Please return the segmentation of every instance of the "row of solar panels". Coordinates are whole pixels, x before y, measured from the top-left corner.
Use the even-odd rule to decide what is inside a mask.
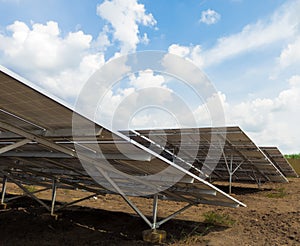
[[[83,188],[99,193],[119,192],[118,189],[130,195],[146,196],[152,192],[160,194],[161,198],[188,202],[192,204],[202,203],[229,206],[238,206],[244,204],[220,190],[206,180],[226,180],[230,177],[235,181],[287,182],[285,175],[296,176],[296,174],[277,149],[258,148],[244,132],[238,127],[177,129],[148,130],[113,132],[76,113],[65,104],[37,88],[29,82],[0,66],[0,85],[1,89],[0,106],[0,176],[7,176],[18,182],[37,184],[44,186],[50,186],[53,179],[57,179],[64,188],[71,187]],[[86,125],[93,125],[93,130],[85,129]],[[75,114],[76,120],[76,127],[75,131],[73,122]]]
[[[179,166],[144,146],[127,138],[122,134],[110,131],[91,121],[79,115],[63,103],[37,88],[29,82],[4,68],[1,68],[0,79],[1,94],[0,101],[0,144],[1,148],[0,163],[0,172],[2,177],[6,176],[16,182],[39,184],[44,186],[51,185],[53,179],[58,180],[60,184],[66,187],[81,187],[99,193],[122,192],[128,195],[137,195],[144,196],[153,193],[159,193],[160,198],[187,202],[191,204],[202,203],[236,207],[243,204],[198,176],[190,172],[188,168]],[[74,115],[77,115],[76,125],[77,129],[74,134],[74,126],[72,122]],[[93,124],[93,133],[84,127],[88,124]],[[151,175],[165,169],[167,171],[162,175]],[[84,160],[86,164],[85,168],[79,160]],[[103,153],[99,154],[99,145]]]
[[[183,129],[144,130],[134,131],[124,131],[123,133],[136,141],[149,146],[154,150],[162,153],[175,161],[179,154],[181,159],[193,165],[197,170],[202,171],[213,180],[228,180],[229,172],[233,172],[233,179],[237,181],[254,181],[258,179],[263,182],[286,182],[286,177],[299,177],[294,169],[284,157],[277,147],[257,147],[251,139],[238,127],[227,127],[223,128],[205,128]],[[210,153],[215,155],[210,158]],[[216,166],[216,158],[219,159]]]

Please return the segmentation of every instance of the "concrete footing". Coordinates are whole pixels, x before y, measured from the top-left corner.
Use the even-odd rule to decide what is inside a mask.
[[[156,243],[163,243],[166,239],[166,231],[162,230],[152,229],[148,230],[144,230],[142,233],[143,237],[143,239],[145,242]]]
[[[42,213],[40,216],[44,219],[48,220],[49,219],[53,219],[57,221],[59,219],[59,215],[57,214],[52,214],[45,212],[46,213]]]
[[[0,204],[0,209],[6,209],[7,208],[7,204],[3,203],[4,204]]]
[[[51,214],[51,218],[52,217],[56,220],[58,220],[59,215],[57,214]]]

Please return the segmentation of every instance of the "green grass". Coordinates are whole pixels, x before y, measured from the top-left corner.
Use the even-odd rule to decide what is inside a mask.
[[[284,188],[280,188],[275,191],[276,192],[268,193],[267,196],[269,198],[282,198],[286,196],[287,194]]]
[[[198,245],[199,243],[203,243],[203,236],[209,233],[210,229],[214,228],[214,225],[207,224],[203,229],[201,225],[201,224],[197,225],[192,229],[192,230],[188,232],[184,230],[183,229],[180,233],[179,239],[172,238],[172,234],[171,237],[171,241],[176,245]]]
[[[298,154],[289,154],[283,155],[286,157],[284,158],[291,159],[300,159],[300,153]]]
[[[37,191],[36,187],[35,187],[31,185],[25,185],[24,187],[30,192],[32,193],[36,191]]]
[[[208,212],[203,214],[205,221],[204,219],[204,223],[206,223],[210,225],[217,226],[231,226],[236,222],[228,215],[224,214],[220,214],[213,211]]]
[[[179,234],[179,239],[177,233],[176,238],[171,235],[171,241],[177,245],[202,245],[204,242],[203,236],[214,230],[219,227],[229,227],[233,225],[234,225],[235,221],[228,215],[219,213],[212,211],[203,214],[204,220],[204,225],[200,223],[200,224],[194,226],[191,231],[182,230]],[[209,241],[206,242],[209,243]]]

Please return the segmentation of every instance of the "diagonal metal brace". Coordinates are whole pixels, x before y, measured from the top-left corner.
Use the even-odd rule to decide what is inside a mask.
[[[41,200],[37,197],[31,192],[26,188],[18,181],[12,177],[11,176],[7,176],[7,178],[17,185],[20,188],[28,195],[44,207],[49,211],[51,211],[50,207],[47,205]]]
[[[20,141],[7,146],[0,148],[0,155],[7,152],[22,146],[27,144],[28,143],[32,141],[28,139],[25,139]]]

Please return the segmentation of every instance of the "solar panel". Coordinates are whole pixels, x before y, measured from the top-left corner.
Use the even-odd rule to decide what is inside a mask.
[[[261,151],[247,135],[238,127],[234,126],[235,127],[205,128],[171,129],[160,129],[128,131],[123,131],[123,133],[128,135],[129,137],[146,145],[146,142],[154,142],[163,147],[158,152],[165,153],[166,150],[171,156],[175,149],[183,149],[180,156],[183,160],[192,164],[196,169],[201,170],[212,180],[229,180],[230,178],[234,181],[277,182],[288,182],[286,178],[268,157],[265,153]],[[207,161],[208,150],[212,146],[216,149],[222,149],[220,159],[212,158],[212,161]],[[191,154],[197,151],[197,156]],[[181,141],[184,136],[185,142]],[[225,140],[220,143],[219,139]]]
[[[294,169],[282,154],[278,148],[276,147],[260,147],[260,148],[276,166],[285,176],[290,177],[298,177],[298,175]]]
[[[143,144],[133,140],[120,133],[110,131],[82,116],[76,113],[78,130],[75,137],[72,127],[72,118],[75,114],[69,105],[42,91],[34,85],[8,70],[0,66],[0,84],[1,88],[0,107],[0,175],[4,181],[9,180],[17,184],[24,190],[24,184],[37,184],[54,189],[58,183],[60,187],[69,188],[82,188],[99,194],[106,193],[119,193],[129,205],[154,229],[160,225],[157,221],[150,223],[148,219],[133,205],[126,195],[137,195],[149,197],[149,190],[155,191],[154,199],[157,203],[157,198],[187,202],[186,207],[162,221],[163,223],[188,207],[201,203],[206,204],[235,207],[245,205],[231,196],[220,190],[189,170],[193,168],[183,159],[176,164],[166,156],[158,154]],[[93,134],[84,128],[87,123],[95,126]],[[79,160],[79,152],[80,148],[82,152],[80,158],[87,162],[87,166],[82,166]],[[167,170],[163,176],[152,175]],[[102,153],[97,153],[100,145]],[[139,177],[149,177],[145,181]],[[3,184],[2,194],[6,191]],[[29,193],[33,198],[37,199],[33,194]],[[109,165],[104,161],[109,160]],[[179,173],[181,179],[177,179]]]

